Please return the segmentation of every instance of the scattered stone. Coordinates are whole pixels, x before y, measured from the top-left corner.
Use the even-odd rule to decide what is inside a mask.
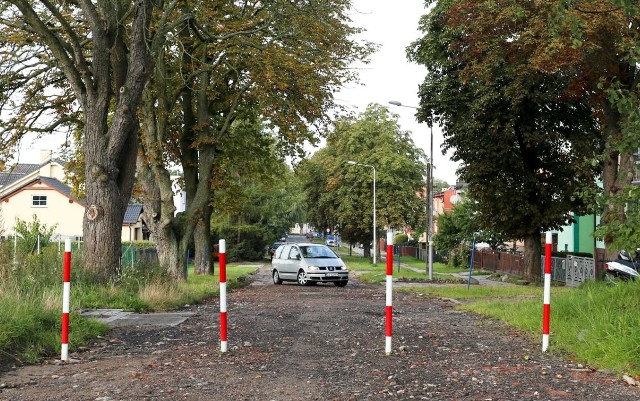
[[[634,379],[634,378],[626,374],[622,376],[623,380],[628,384],[634,386],[638,386],[639,384],[639,382]]]

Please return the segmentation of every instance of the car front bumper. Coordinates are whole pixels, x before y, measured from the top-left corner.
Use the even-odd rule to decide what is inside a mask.
[[[323,273],[309,272],[307,274],[309,281],[323,282],[327,282],[346,281],[350,278],[348,272],[333,272]]]

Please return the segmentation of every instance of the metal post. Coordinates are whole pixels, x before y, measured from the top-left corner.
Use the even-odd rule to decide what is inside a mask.
[[[432,239],[433,215],[433,152],[433,127],[431,123],[430,128],[430,148],[431,158],[430,162],[429,175],[429,185],[428,189],[429,199],[428,234],[429,256],[428,254],[429,260],[429,280],[433,280],[433,243]]]
[[[432,229],[433,223],[432,219],[433,215],[433,173],[432,175],[433,167],[433,121],[430,121],[430,157],[428,175],[428,182],[427,195],[429,204],[428,209],[428,225],[425,235],[426,233],[428,244],[428,264],[427,268],[430,281],[433,277],[433,252]],[[419,107],[407,105],[405,105],[398,101],[389,101],[389,104],[401,107],[405,107],[419,110]]]
[[[227,352],[228,343],[227,334],[227,302],[226,263],[226,240],[222,238],[219,242],[219,266],[220,304],[220,352]]]
[[[543,329],[542,348],[542,352],[546,352],[549,345],[550,323],[550,313],[551,281],[551,277],[552,243],[553,243],[551,231],[547,231],[546,234],[545,255],[544,274],[543,306]]]
[[[386,263],[386,292],[385,315],[385,351],[386,355],[390,355],[392,351],[392,303],[393,281],[393,246],[392,244],[393,240],[390,227],[387,231],[387,243],[386,250],[387,254]]]
[[[376,221],[376,171],[374,166],[370,166],[373,170],[373,253],[374,251],[373,258],[373,263],[375,266],[377,259],[377,254],[376,233],[376,226],[377,228]]]
[[[65,251],[63,263],[63,301],[62,310],[61,335],[61,361],[68,361],[68,344],[69,324],[70,302],[70,288],[71,266],[71,239],[65,239]]]

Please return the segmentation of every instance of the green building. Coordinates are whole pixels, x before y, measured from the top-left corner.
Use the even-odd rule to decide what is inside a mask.
[[[597,226],[600,222],[600,216],[590,215],[585,216],[574,216],[576,222],[570,225],[565,226],[559,231],[554,233],[554,237],[558,236],[554,240],[554,247],[557,251],[574,252],[581,252],[588,253],[595,255],[595,248],[604,248],[604,242],[594,238],[593,234]]]

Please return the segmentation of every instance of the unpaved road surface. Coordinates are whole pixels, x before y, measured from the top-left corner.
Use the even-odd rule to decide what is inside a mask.
[[[15,369],[0,376],[0,400],[382,400],[639,400],[640,391],[613,376],[591,370],[549,353],[541,354],[539,343],[533,342],[498,322],[455,310],[451,302],[398,293],[394,293],[393,353],[385,356],[384,315],[385,287],[364,285],[353,280],[344,289],[328,285],[301,287],[294,284],[274,285],[269,282],[268,264],[260,271],[253,285],[228,293],[229,353],[219,354],[219,306],[217,298],[203,305],[185,307],[183,311],[196,313],[176,327],[138,326],[117,327],[86,350],[71,354],[74,363],[57,364],[52,361],[39,365]]]

